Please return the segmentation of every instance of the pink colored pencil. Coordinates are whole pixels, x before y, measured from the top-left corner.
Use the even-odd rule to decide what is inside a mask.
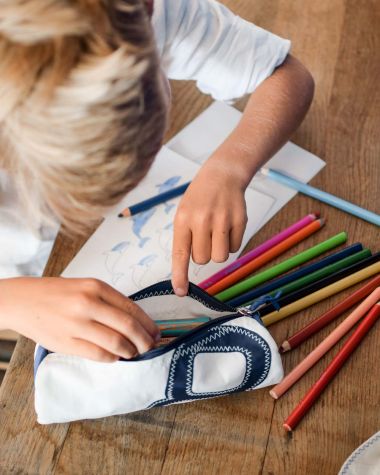
[[[270,395],[277,400],[280,397],[291,387],[316,363],[362,318],[364,314],[368,312],[380,299],[380,287],[377,287],[342,323],[335,328],[330,335],[326,338],[302,361],[278,384],[270,390]]]
[[[293,234],[306,226],[318,218],[320,214],[318,213],[313,213],[306,216],[263,243],[219,271],[197,285],[202,288],[206,289],[213,285],[239,268],[267,251]]]
[[[285,421],[283,425],[286,430],[293,431],[305,415],[330,382],[339,371],[349,357],[358,346],[366,335],[374,325],[380,316],[380,302],[377,303],[363,319],[357,328],[331,362],[314,385],[311,388],[300,403]]]

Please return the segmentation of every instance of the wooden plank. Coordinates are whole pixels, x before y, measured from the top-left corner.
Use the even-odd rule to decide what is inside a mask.
[[[378,367],[369,363],[376,361],[380,341],[379,328],[375,328],[335,382],[329,388],[291,439],[282,431],[282,421],[311,384],[331,355],[321,362],[287,395],[275,404],[265,390],[173,407],[156,409],[125,416],[62,425],[40,426],[36,424],[33,403],[32,357],[34,345],[24,338],[20,339],[0,391],[0,473],[7,473],[159,473],[229,473],[309,475],[336,473],[347,455],[379,426],[377,387],[368,387],[369,378],[379,378]],[[312,2],[297,0],[257,0],[254,5],[248,0],[224,0],[237,13],[293,41],[293,51],[312,71],[317,83],[315,100],[306,120],[294,137],[295,142],[328,160],[328,166],[312,183],[373,208],[380,203],[380,185],[376,165],[378,156],[379,100],[375,82],[379,76],[379,46],[375,28],[377,17],[376,2],[344,0]],[[375,250],[379,247],[378,231],[373,227],[321,204],[320,208],[329,218],[328,226],[284,256],[300,251],[345,228],[349,233],[351,243],[359,239]],[[193,84],[173,82],[174,103],[168,139],[206,107],[211,100],[200,94]],[[301,216],[315,209],[315,201],[298,196],[250,242],[251,246],[269,237]],[[59,235],[44,274],[58,276],[84,243],[86,238],[70,239]],[[321,313],[340,299],[341,295],[271,327],[272,334],[279,343],[302,324]],[[288,371],[329,332],[329,327],[283,359]]]
[[[343,25],[332,90],[325,120],[326,125],[325,154],[328,166],[313,182],[327,190],[379,212],[380,198],[379,164],[380,148],[377,136],[379,125],[379,104],[380,96],[377,83],[380,71],[380,39],[377,33],[379,21],[379,9],[374,2],[355,2],[348,0],[345,5]],[[379,428],[378,391],[372,383],[380,378],[379,365],[370,363],[378,360],[377,350],[380,344],[380,327],[376,326],[338,376],[327,389],[291,438],[285,434],[281,426],[283,421],[299,401],[343,343],[332,350],[289,392],[276,405],[263,473],[279,473],[280,467],[286,467],[285,472],[295,474],[337,473],[347,456],[358,446]],[[324,206],[322,210],[328,214],[330,229],[345,229],[349,232],[350,242],[361,241],[375,251],[379,250],[379,231],[376,227]],[[295,351],[285,356],[285,366],[288,370],[305,357],[339,322],[337,322],[318,334]],[[302,321],[314,318],[342,298],[338,296],[318,306],[318,311],[303,312]],[[283,322],[279,327],[279,331],[294,331],[293,326]]]

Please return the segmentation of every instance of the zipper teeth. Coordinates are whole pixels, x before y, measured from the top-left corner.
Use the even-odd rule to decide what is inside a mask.
[[[237,318],[241,318],[243,316],[247,316],[253,318],[253,315],[257,312],[247,311],[247,313],[243,313],[238,310],[236,313],[230,314],[215,318],[199,326],[183,335],[176,338],[173,341],[162,347],[153,349],[142,355],[139,355],[132,359],[127,360],[122,358],[121,361],[129,362],[130,361],[139,361],[144,360],[151,359],[164,353],[167,351],[177,347],[181,342],[186,340],[192,337],[199,332],[203,331],[209,327],[211,327],[217,324],[224,323]]]
[[[204,290],[197,287],[191,288],[194,284],[190,284],[190,291],[188,296],[199,302],[209,309],[216,311],[234,311],[235,308],[223,302],[218,301],[212,296],[206,293]],[[171,286],[171,283],[169,280],[161,282],[161,285],[166,285],[170,286],[166,289],[158,290],[153,290],[146,291],[142,294],[135,297],[131,296],[135,302],[151,297],[167,295],[175,295],[174,291]]]

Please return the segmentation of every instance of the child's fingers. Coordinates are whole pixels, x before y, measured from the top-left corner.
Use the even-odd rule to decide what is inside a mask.
[[[229,240],[230,244],[230,251],[231,253],[236,252],[238,251],[241,245],[246,226],[246,222],[243,221],[238,224],[236,224],[231,228],[230,232],[230,236]]]
[[[100,282],[99,295],[102,300],[115,307],[138,320],[139,322],[155,341],[159,336],[160,332],[157,326],[151,318],[134,302],[107,284]]]
[[[112,354],[129,359],[135,356],[138,352],[137,348],[121,334],[102,324],[92,320],[91,324],[87,325],[83,328],[83,332],[78,338],[84,339]]]
[[[215,262],[223,262],[227,260],[229,255],[230,247],[230,233],[229,228],[224,228],[226,229],[214,230],[212,234],[212,246],[211,259]]]
[[[209,262],[211,257],[212,238],[211,231],[207,222],[201,222],[196,225],[192,230],[192,259],[196,264],[203,265]]]
[[[188,271],[191,249],[191,240],[192,236],[191,231],[187,225],[182,221],[178,221],[176,220],[174,228],[174,233],[172,253],[172,283],[175,293],[179,296],[185,296],[188,291]]]
[[[146,330],[139,320],[128,314],[114,307],[112,307],[105,303],[99,302],[94,308],[91,315],[98,322],[112,330],[117,332],[121,336],[131,342],[140,354],[146,352],[154,346],[155,340]]]
[[[99,346],[87,341],[81,339],[73,338],[71,345],[66,345],[63,349],[58,351],[70,354],[74,354],[81,357],[101,362],[113,363],[119,359],[119,356],[107,351]]]

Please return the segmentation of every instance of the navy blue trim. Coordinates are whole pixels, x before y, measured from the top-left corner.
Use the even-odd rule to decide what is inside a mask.
[[[200,302],[205,306],[213,310],[227,312],[225,311],[235,312],[236,308],[228,304],[218,300],[193,283],[189,283],[188,296]],[[151,297],[165,295],[173,295],[175,294],[170,280],[166,280],[152,285],[129,296],[130,300],[137,301]]]
[[[34,361],[34,378],[36,378],[37,370],[39,366],[43,360],[49,353],[49,351],[43,347],[42,346],[38,346],[36,350],[36,353]]]
[[[221,326],[217,325],[202,335],[194,335],[176,349],[171,360],[169,375],[164,398],[151,404],[149,408],[161,405],[166,405],[193,400],[206,399],[234,392],[251,390],[263,382],[269,373],[272,359],[270,347],[263,337],[251,330],[235,326],[225,325]],[[192,389],[193,381],[193,370],[194,360],[197,355],[215,352],[239,352],[245,356],[246,364],[246,370],[242,382],[236,386],[225,390],[199,393],[193,393]]]

